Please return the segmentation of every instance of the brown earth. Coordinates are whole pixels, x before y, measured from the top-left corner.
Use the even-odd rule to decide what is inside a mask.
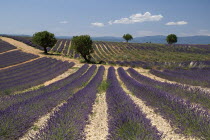
[[[106,140],[108,135],[108,122],[107,117],[108,119],[107,109],[108,109],[106,101],[106,92],[102,92],[104,93],[97,93],[97,97],[95,102],[93,106],[92,114],[90,115],[89,116],[89,121],[90,123],[86,126],[85,130],[86,136],[86,140]],[[107,78],[107,70],[105,70],[105,75],[104,73],[103,79],[106,80]]]

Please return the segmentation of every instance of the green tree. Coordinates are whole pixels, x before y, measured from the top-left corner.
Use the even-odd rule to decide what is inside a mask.
[[[169,43],[167,44],[172,44],[177,42],[177,36],[175,34],[171,34],[167,36],[166,41]]]
[[[56,43],[57,41],[54,35],[54,34],[51,33],[47,31],[41,31],[43,32],[38,32],[33,35],[32,42],[43,47],[44,49],[44,53],[47,54],[47,47],[48,47],[52,48]]]
[[[91,55],[89,54],[93,53],[93,49],[92,44],[93,42],[89,35],[82,35],[80,36],[74,36],[72,40],[72,46],[73,48],[76,52],[81,54],[81,55],[85,60],[85,61],[89,63],[91,58]]]
[[[127,43],[128,41],[133,39],[132,35],[128,34],[124,34],[123,37],[126,41]]]

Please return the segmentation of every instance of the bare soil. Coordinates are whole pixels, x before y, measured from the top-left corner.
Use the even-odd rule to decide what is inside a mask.
[[[102,92],[104,93],[97,93],[97,97],[95,102],[93,106],[92,114],[90,115],[89,116],[89,121],[90,123],[86,126],[85,130],[86,136],[86,140],[106,140],[108,135],[108,122],[107,118],[108,118],[107,112],[108,106],[107,108],[106,97],[106,92]],[[106,69],[103,79],[106,80],[107,78],[107,71]]]

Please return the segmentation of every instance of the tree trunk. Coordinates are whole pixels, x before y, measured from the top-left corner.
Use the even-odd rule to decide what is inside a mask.
[[[83,55],[83,57],[85,60],[85,61],[89,63],[90,61],[91,60],[87,59],[86,55]]]
[[[44,53],[47,54],[47,49],[48,48],[44,47]]]

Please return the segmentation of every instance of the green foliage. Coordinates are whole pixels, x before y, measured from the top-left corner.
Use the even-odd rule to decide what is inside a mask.
[[[92,44],[93,42],[89,35],[82,35],[80,36],[74,36],[72,40],[72,46],[74,50],[78,53],[80,53],[83,58],[84,58],[86,62],[90,62],[91,58],[91,55],[89,54],[93,53],[93,49]]]
[[[47,31],[41,31],[43,32],[38,32],[33,35],[32,42],[43,47],[44,49],[44,53],[48,54],[47,53],[47,47],[48,47],[52,48],[56,43],[57,41],[54,35],[54,34],[51,33]]]
[[[124,34],[123,37],[126,41],[127,43],[128,41],[133,39],[132,35],[128,34]]]
[[[5,96],[6,95],[10,95],[12,92],[12,90],[10,89],[8,89],[4,91]]]
[[[125,121],[123,125],[117,128],[116,132],[116,136],[118,139],[129,140],[138,140],[136,139],[151,140],[152,138],[152,137],[147,130],[145,130],[144,126],[138,124],[132,121]],[[141,138],[137,138],[138,134],[139,135],[144,133],[146,135],[142,135],[142,137]],[[131,130],[133,131],[130,131]]]
[[[171,34],[167,36],[166,41],[169,43],[167,44],[172,44],[177,42],[177,36],[175,34]]]
[[[33,125],[35,126],[32,126],[32,130],[37,131],[39,130],[39,127],[37,125]]]
[[[105,81],[101,81],[103,82],[99,85],[98,89],[99,93],[106,92],[107,88],[108,88],[109,84],[108,82],[104,80]]]

